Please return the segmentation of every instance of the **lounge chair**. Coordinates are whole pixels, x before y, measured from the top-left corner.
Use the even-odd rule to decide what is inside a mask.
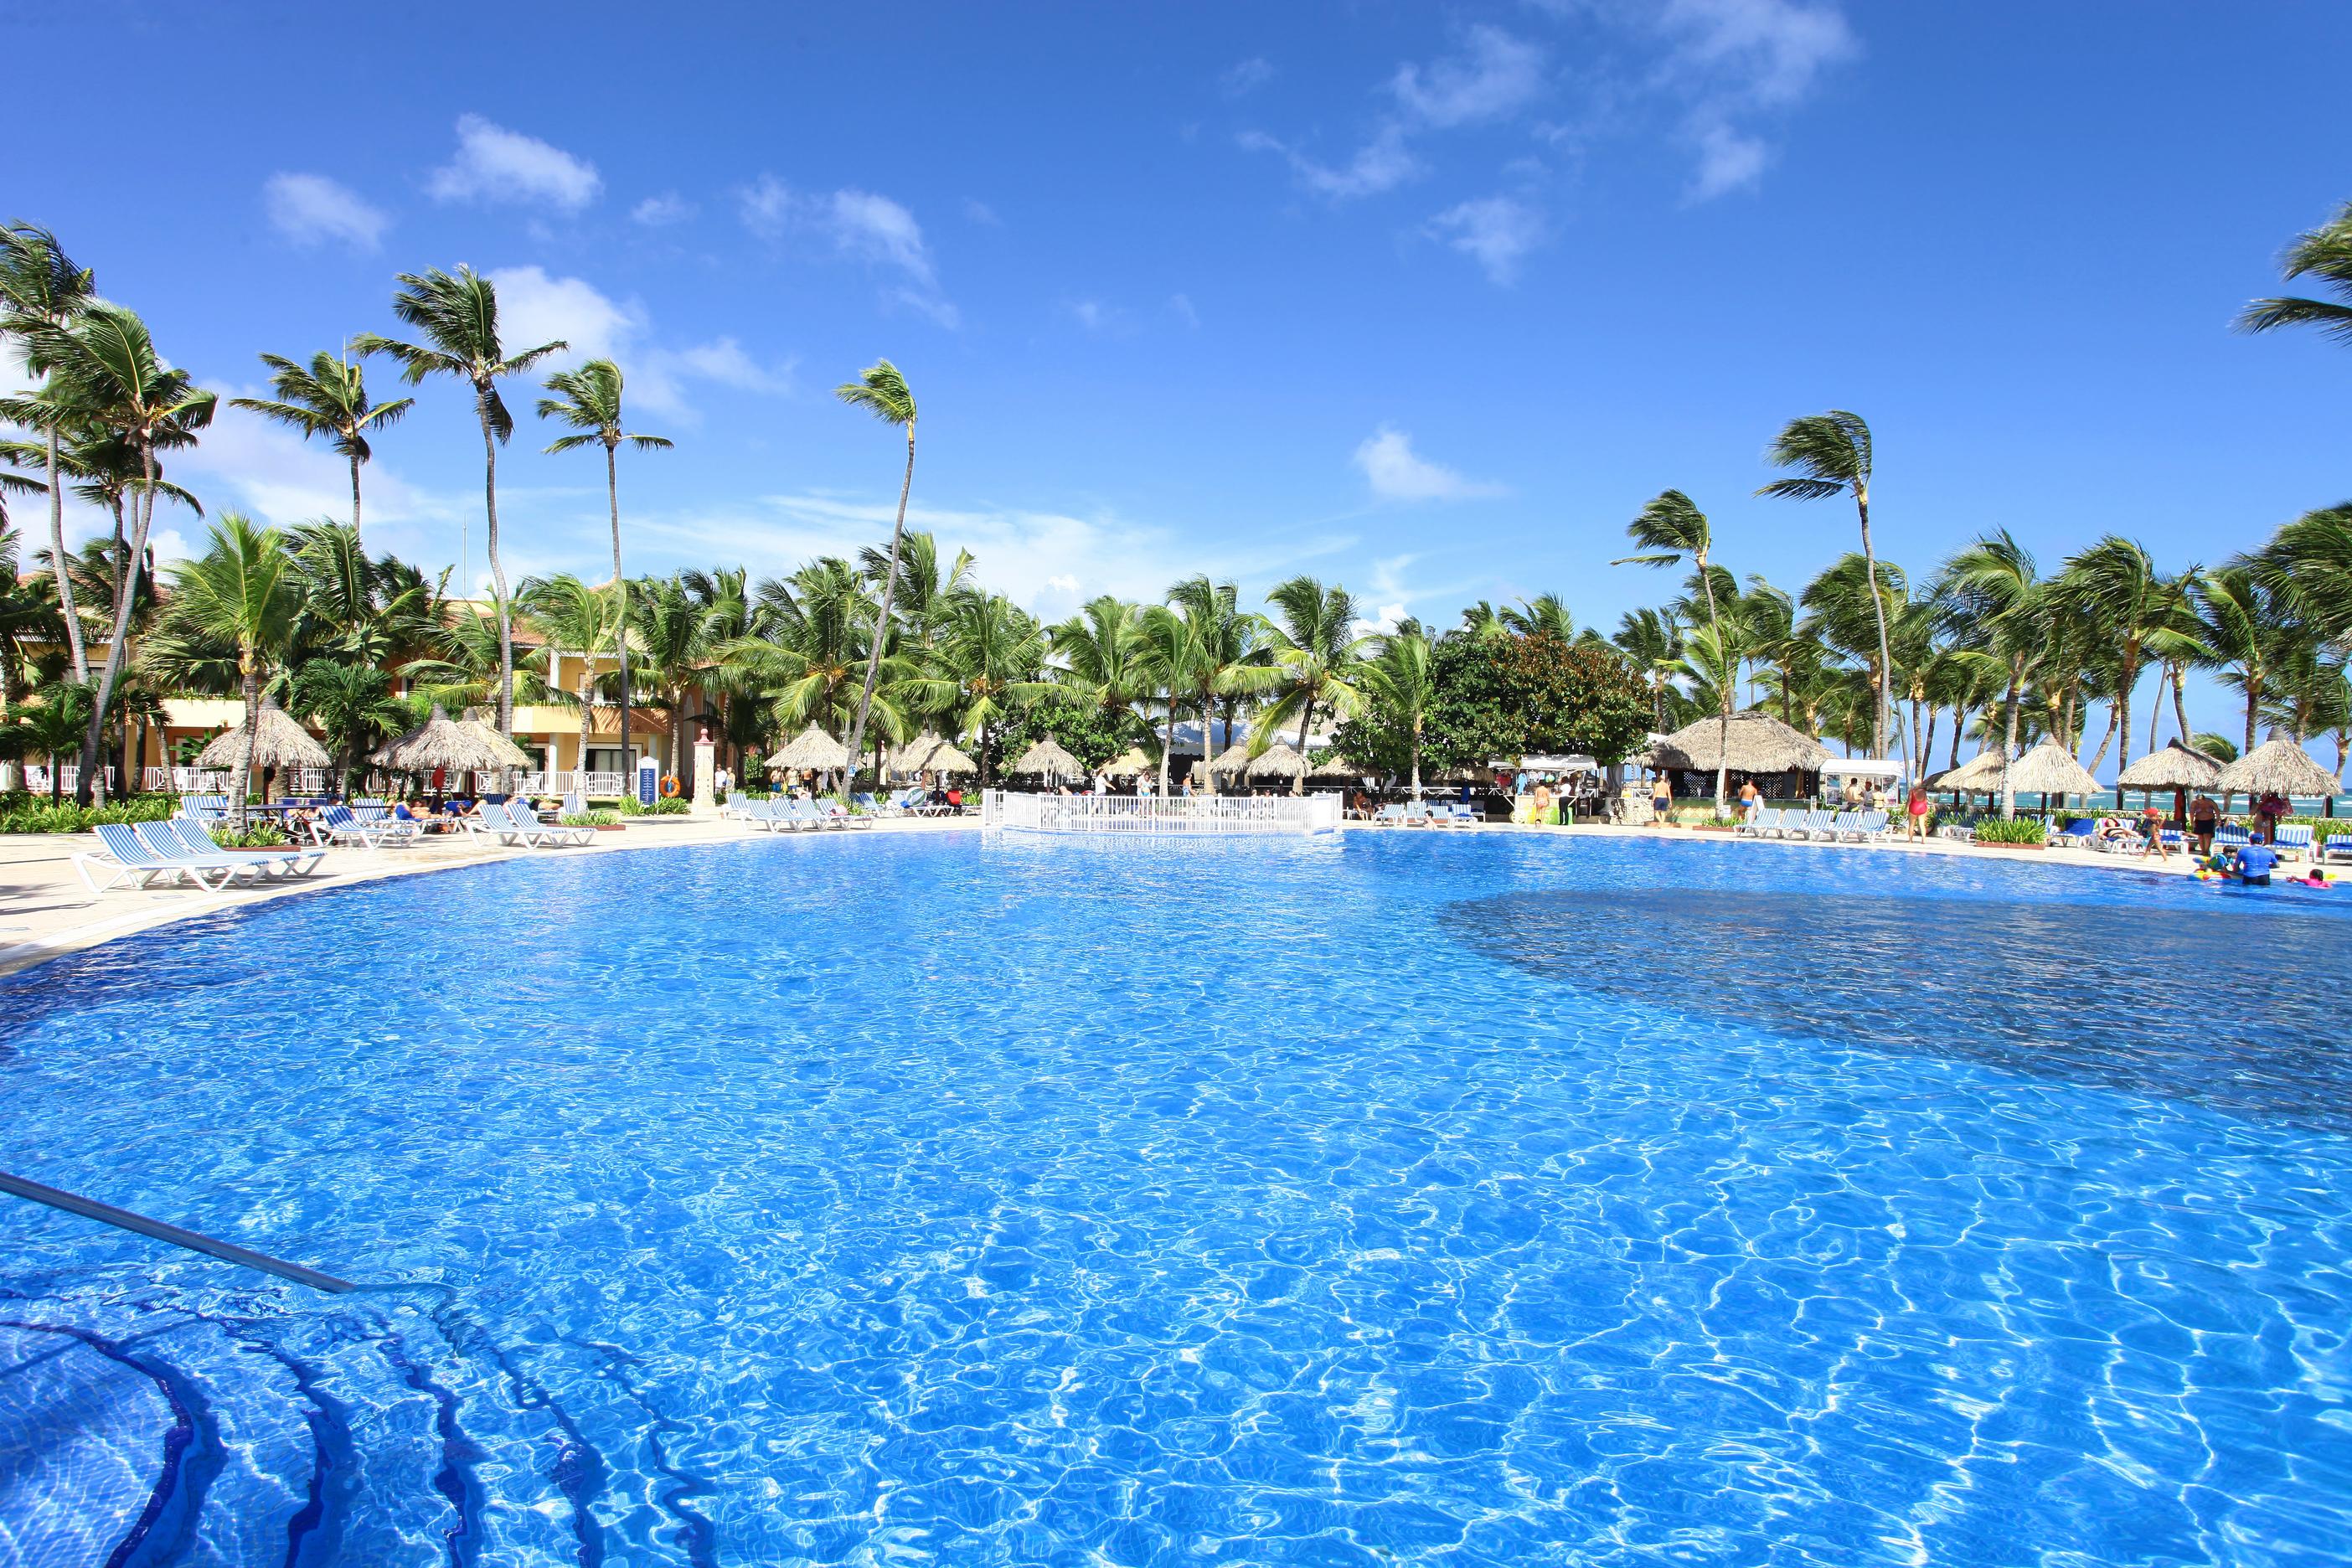
[[[310,823],[314,841],[322,847],[331,844],[358,844],[373,850],[389,844],[403,845],[414,842],[422,833],[422,824],[400,821],[388,816],[374,821],[362,821],[351,808],[331,805]]]
[[[163,824],[143,825],[167,834],[191,855],[225,855],[247,857],[263,867],[266,874],[297,877],[309,875],[325,859],[323,849],[288,846],[284,847],[230,851],[220,848],[202,824],[183,816]],[[154,839],[149,838],[151,846],[156,847]]]
[[[1431,820],[1430,806],[1424,802],[1418,800],[1406,805],[1402,820],[1404,826],[1427,826]]]
[[[2352,834],[2339,833],[2315,842],[2315,859],[2322,864],[2337,860],[2352,861]]]
[[[1759,838],[1769,836],[1777,829],[1783,815],[1781,811],[1769,808],[1760,808],[1753,817],[1740,822],[1735,826],[1735,835]]]
[[[180,810],[182,814],[206,826],[216,826],[226,819],[227,805],[226,796],[223,795],[190,795],[182,796]]]
[[[2218,826],[2212,841],[2217,847],[2244,847],[2252,841],[2249,830],[2242,825],[2231,823],[2222,823]]]
[[[873,824],[870,816],[859,815],[847,810],[838,801],[827,800],[818,807],[820,817],[827,826],[845,828],[870,829]],[[866,796],[866,800],[870,803],[872,796]]]
[[[1381,805],[1371,819],[1377,825],[1400,826],[1403,823],[1406,810],[1406,806],[1399,802]]]
[[[102,893],[126,882],[142,889],[163,876],[190,882],[207,890],[221,890],[240,874],[258,879],[263,868],[251,859],[232,858],[216,851],[202,858],[184,849],[169,855],[159,852],[126,824],[100,824],[94,826],[105,860],[95,854],[77,854],[72,858],[78,872],[94,892]],[[95,869],[109,873],[103,883],[93,874]]]
[[[1800,822],[1786,829],[1784,837],[1793,839],[1817,840],[1835,837],[1832,814],[1823,809],[1808,809]]]
[[[579,846],[593,841],[595,832],[593,827],[548,822],[541,816],[535,807],[526,801],[517,800],[502,808],[512,826],[526,836],[526,841],[550,847]]]
[[[2063,845],[2076,847],[2088,847],[2094,845],[2096,837],[2095,821],[2085,816],[2067,820],[2061,829],[2050,836],[2050,842],[2054,847]]]
[[[2308,858],[2314,856],[2314,827],[2307,824],[2281,825],[2276,830],[2273,845],[2282,858]]]
[[[1851,831],[1851,837],[1857,843],[1884,837],[1887,834],[1889,820],[1888,814],[1881,810],[1867,810],[1859,814],[1860,819]]]
[[[743,792],[730,791],[719,809],[719,815],[723,818],[740,818],[745,815],[745,807],[749,805],[748,797]]]

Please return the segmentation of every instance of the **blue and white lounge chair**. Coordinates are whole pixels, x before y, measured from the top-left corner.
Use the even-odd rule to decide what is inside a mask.
[[[2092,847],[2096,837],[2095,825],[2092,818],[2079,817],[2068,820],[2058,832],[2050,836],[2053,846],[2063,846],[2080,848]]]
[[[330,805],[310,825],[314,840],[322,847],[331,844],[357,844],[377,850],[387,845],[403,845],[414,842],[422,833],[422,824],[400,821],[388,816],[374,821],[362,821],[351,808]]]
[[[2339,860],[2352,861],[2352,833],[2339,833],[2316,841],[2315,859],[2323,864]]]
[[[128,824],[101,824],[94,826],[105,860],[95,854],[79,854],[73,857],[77,870],[94,891],[102,893],[124,882],[144,889],[160,876],[187,881],[207,890],[220,890],[240,875],[258,879],[262,868],[249,859],[233,859],[216,851],[200,858],[184,848],[175,854],[164,854],[144,840]],[[100,882],[93,871],[107,871],[107,880]]]
[[[292,877],[309,875],[325,859],[323,849],[289,847],[230,851],[220,848],[203,825],[181,816],[164,824],[144,825],[168,834],[179,846],[192,855],[245,856],[263,867],[266,874]],[[151,837],[151,847],[162,847]]]
[[[226,796],[223,795],[190,795],[183,796],[180,810],[182,814],[206,826],[218,826],[226,817],[227,807]]]
[[[509,823],[526,836],[526,841],[549,847],[578,846],[593,841],[596,830],[585,826],[571,826],[545,820],[532,805],[525,800],[519,799],[508,804],[504,809]]]
[[[1787,834],[1788,837],[1810,840],[1833,839],[1835,836],[1833,815],[1827,810],[1811,809],[1807,811],[1801,822]]]
[[[842,828],[870,829],[873,825],[871,817],[855,814],[844,808],[838,801],[827,800],[819,806],[819,814],[825,826]]]
[[[2249,830],[2242,825],[2224,822],[2217,828],[2213,841],[2216,847],[2244,847],[2252,841]]]
[[[2307,824],[2290,824],[2279,826],[2273,842],[2282,858],[2306,858],[2312,857],[2314,850],[2314,827]]]
[[[1735,826],[1735,836],[1762,837],[1769,836],[1778,826],[1783,815],[1781,811],[1770,808],[1759,808],[1753,817],[1740,822]]]

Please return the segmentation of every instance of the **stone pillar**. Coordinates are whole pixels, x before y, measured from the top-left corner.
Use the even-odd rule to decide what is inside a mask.
[[[698,734],[693,747],[692,806],[697,813],[713,809],[716,805],[712,782],[715,766],[715,748],[705,728]]]

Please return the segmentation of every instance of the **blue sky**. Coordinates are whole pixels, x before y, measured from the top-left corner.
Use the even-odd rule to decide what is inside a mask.
[[[1835,405],[1862,411],[1877,433],[1880,549],[1919,574],[1978,530],[2010,526],[2050,563],[2108,530],[2140,537],[2168,564],[2224,557],[2303,509],[2343,498],[2350,358],[2312,337],[2234,334],[2233,311],[2274,286],[2276,252],[2352,193],[2332,102],[2352,12],[2324,5],[1872,6],[1774,0],[1558,0],[1547,5],[684,6],[648,24],[641,7],[141,7],[101,1],[16,25],[19,50],[97,58],[147,96],[131,116],[114,91],[60,91],[18,120],[7,207],[55,228],[109,294],[144,311],[171,357],[222,388],[257,389],[259,350],[302,356],[390,321],[394,272],[465,262],[499,276],[512,342],[558,335],[623,363],[636,424],[679,447],[624,463],[632,570],[726,562],[770,573],[887,531],[900,456],[887,430],[833,403],[829,389],[879,355],[898,361],[922,400],[915,520],[979,555],[982,577],[1050,616],[1103,590],[1145,597],[1198,569],[1264,587],[1300,570],[1346,583],[1377,609],[1450,622],[1464,603],[1553,591],[1604,629],[1672,583],[1610,562],[1642,500],[1675,485],[1712,512],[1725,563],[1795,587],[1852,542],[1850,509],[1753,500],[1764,443],[1787,417]],[[455,561],[465,520],[479,573],[479,443],[459,389],[433,384],[370,469],[372,539],[418,561]],[[500,464],[509,570],[599,569],[604,525],[600,465],[526,422]],[[173,472],[219,505],[289,521],[343,508],[335,459],[237,414]],[[2192,718],[2233,732],[2223,697],[2205,694]]]

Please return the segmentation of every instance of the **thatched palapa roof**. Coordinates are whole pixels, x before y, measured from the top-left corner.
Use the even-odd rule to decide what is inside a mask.
[[[1308,765],[1306,758],[1286,742],[1276,742],[1249,763],[1248,772],[1255,776],[1295,777],[1304,773]]]
[[[2283,736],[2263,745],[2221,769],[2218,783],[2221,789],[2256,795],[2273,792],[2287,796],[2301,795],[2330,796],[2341,792],[2340,781],[2311,758],[2300,744]]]
[[[1007,771],[1014,774],[1079,780],[1087,776],[1085,766],[1049,734],[1028,747]]]
[[[424,724],[380,748],[370,758],[376,765],[398,771],[422,773],[436,770],[487,772],[529,764],[528,755],[485,725],[451,720],[436,704]]]
[[[1768,773],[1818,770],[1831,756],[1819,742],[1766,713],[1750,710],[1730,715],[1727,745],[1721,741],[1725,723],[1719,715],[1705,718],[1660,739],[1650,750],[1648,765],[1654,768],[1713,773],[1721,764],[1741,773]]]
[[[1139,776],[1156,772],[1157,761],[1146,755],[1139,746],[1130,746],[1128,750],[1104,765],[1103,772],[1113,776]]]
[[[888,755],[887,765],[890,772],[903,774],[927,773],[975,774],[979,769],[970,757],[934,731],[927,731],[905,745],[895,749]]]
[[[2176,740],[2163,748],[2145,755],[2120,772],[2116,782],[2119,787],[2136,789],[2207,789],[2218,787],[2223,768],[2222,763]]]
[[[257,767],[325,767],[332,761],[325,748],[271,700],[264,698],[255,717],[251,765]],[[213,739],[199,754],[195,766],[207,769],[232,768],[236,763],[237,747],[247,727],[242,725]]]
[[[2069,749],[2053,738],[2046,737],[2010,765],[2010,785],[2014,791],[2044,795],[2092,795],[2102,787]]]
[[[771,771],[792,769],[828,770],[846,767],[850,759],[844,744],[812,722],[803,732],[766,760],[765,767]]]
[[[2006,761],[2004,754],[1999,748],[1989,748],[1969,761],[1936,776],[1930,783],[1934,789],[1968,792],[1999,791]]]
[[[493,766],[511,768],[531,768],[537,765],[535,760],[518,744],[503,734],[476,709],[467,709],[457,721],[459,726],[474,735],[488,751],[499,754],[503,759]]]

